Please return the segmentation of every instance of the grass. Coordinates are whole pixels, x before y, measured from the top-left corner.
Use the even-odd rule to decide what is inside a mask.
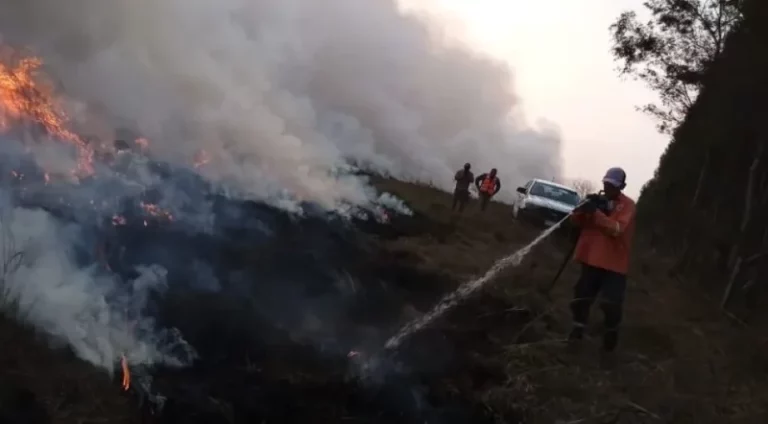
[[[667,276],[668,261],[638,248],[634,252],[618,365],[612,372],[598,368],[599,308],[593,308],[591,336],[581,355],[568,354],[561,343],[570,323],[568,305],[578,268],[569,265],[549,297],[538,292],[551,281],[567,250],[568,243],[555,236],[539,245],[520,266],[504,271],[483,294],[458,306],[449,316],[434,325],[461,357],[460,365],[441,376],[434,386],[443,392],[469,398],[495,416],[499,423],[758,423],[768,422],[768,354],[764,334],[722,316],[716,304],[686,285]],[[478,212],[476,199],[460,217],[450,212],[451,196],[432,187],[378,179],[374,185],[407,201],[415,216],[395,225],[407,227],[399,237],[374,237],[374,242],[395,258],[425,272],[444,276],[444,293],[469,278],[481,275],[499,258],[532,240],[540,230],[514,220],[509,206],[493,202],[485,213]],[[137,408],[105,374],[59,351],[50,350],[34,333],[6,320],[0,320],[0,409],[9,409],[18,397],[9,387],[28,389],[56,423],[137,422]],[[403,320],[425,313],[429,304],[410,308]]]
[[[518,268],[505,273],[486,295],[502,301],[501,305],[531,310],[535,318],[516,331],[494,339],[488,355],[477,360],[505,376],[503,382],[467,393],[495,413],[502,423],[509,416],[531,423],[640,423],[768,423],[768,382],[765,377],[768,360],[765,338],[757,331],[734,323],[719,311],[715,303],[667,276],[668,260],[646,253],[640,245],[634,251],[618,366],[610,372],[598,367],[599,328],[602,315],[596,304],[592,313],[591,339],[579,355],[568,354],[560,341],[568,331],[570,319],[568,306],[578,267],[570,264],[549,298],[540,295],[537,288],[548,284],[566,252],[565,241],[547,240]],[[495,259],[532,239],[539,231],[512,219],[510,206],[496,203],[485,214],[479,213],[476,203],[456,223],[452,233],[441,240],[431,237],[396,241],[397,249],[409,249],[422,258],[423,266],[453,272],[459,281],[482,273]],[[431,188],[389,180],[378,183],[380,187],[406,200],[415,211],[442,222],[451,222],[450,195]],[[487,323],[484,331],[491,334],[505,323],[501,320]]]
[[[38,336],[33,328],[19,323],[27,320],[12,291],[14,274],[23,264],[25,253],[17,244],[9,226],[10,217],[3,213],[4,217],[0,222],[0,313],[0,395],[0,423],[42,423],[46,422],[83,424],[100,422],[121,423],[135,422],[134,409],[130,405],[129,399],[118,395],[107,375],[60,350],[50,349],[47,340]]]

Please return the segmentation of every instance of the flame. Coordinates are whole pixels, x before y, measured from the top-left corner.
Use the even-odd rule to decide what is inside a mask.
[[[194,156],[194,168],[198,168],[210,162],[210,157],[206,151],[204,150],[199,150]]]
[[[164,210],[155,204],[141,202],[140,207],[148,214],[152,216],[163,218],[170,221],[174,220],[172,214]]]
[[[122,380],[122,384],[123,390],[127,391],[130,389],[131,381],[131,377],[129,368],[127,360],[125,355],[121,355]]]
[[[94,151],[86,142],[67,128],[69,119],[55,98],[53,87],[41,74],[40,69],[43,63],[41,59],[36,57],[24,57],[15,60],[19,55],[11,49],[5,46],[0,46],[0,131],[8,131],[13,125],[25,122],[35,122],[51,136],[73,144],[77,148],[78,156],[77,170],[73,170],[73,174],[78,177],[88,176],[94,173],[93,162]]]

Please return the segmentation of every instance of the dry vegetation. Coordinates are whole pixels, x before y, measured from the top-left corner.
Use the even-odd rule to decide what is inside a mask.
[[[0,398],[0,422],[9,424],[24,423],[34,424],[43,423],[69,424],[122,423],[136,422],[137,408],[127,396],[123,396],[119,389],[119,381],[111,381],[108,375],[59,350],[49,350],[47,342],[34,336],[34,331],[3,319],[0,323]]]
[[[768,366],[766,337],[758,331],[732,320],[720,312],[716,302],[697,294],[699,290],[667,276],[668,262],[653,256],[640,246],[636,247],[626,310],[619,366],[611,372],[598,368],[597,342],[575,356],[567,354],[560,341],[568,331],[570,290],[578,272],[577,265],[569,265],[548,300],[538,289],[550,282],[564,254],[564,240],[547,240],[518,268],[507,272],[483,298],[463,305],[467,309],[483,310],[483,301],[491,311],[467,311],[454,313],[447,328],[458,339],[482,318],[483,323],[477,331],[487,334],[485,351],[493,354],[476,357],[474,365],[504,376],[500,382],[473,389],[471,394],[501,418],[518,417],[529,423],[627,423],[646,422],[689,423],[768,423],[768,384],[764,374]],[[392,247],[418,254],[425,266],[433,266],[462,278],[481,273],[496,258],[531,240],[537,230],[514,221],[507,205],[494,204],[487,214],[480,214],[475,204],[456,224],[451,235],[397,240]],[[388,181],[379,186],[407,200],[415,210],[442,222],[451,222],[450,197],[434,189]],[[524,310],[531,312],[526,324],[505,328],[504,312]],[[597,306],[592,313],[593,332],[597,337],[602,318]]]
[[[520,267],[507,271],[484,293],[460,305],[445,318],[411,340],[408,349],[430,361],[445,351],[452,351],[452,368],[433,374],[433,396],[461,396],[472,400],[501,422],[556,423],[768,423],[767,345],[764,335],[721,314],[715,302],[696,295],[698,291],[666,276],[667,264],[637,248],[628,299],[619,366],[610,372],[598,368],[597,344],[589,344],[580,355],[567,354],[561,342],[569,323],[568,306],[570,288],[579,270],[571,264],[549,297],[540,292],[551,280],[566,251],[567,241],[556,236],[540,245]],[[512,220],[510,207],[495,203],[482,215],[474,203],[459,219],[450,213],[450,196],[433,188],[383,179],[377,186],[406,200],[416,215],[399,224],[418,227],[414,234],[377,240],[394,256],[424,271],[446,276],[446,292],[454,284],[484,272],[495,260],[531,240],[540,230]],[[31,337],[32,333],[9,322],[1,322],[0,331],[2,371],[0,377],[0,407],[5,414],[39,401],[57,423],[138,422],[138,408],[119,390],[119,381],[109,381],[109,377]],[[598,335],[601,316],[598,308],[593,310],[594,335]],[[423,305],[402,318],[425,312]]]

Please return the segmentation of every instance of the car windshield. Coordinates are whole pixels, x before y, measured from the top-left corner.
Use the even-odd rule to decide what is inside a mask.
[[[542,197],[574,206],[578,204],[580,200],[579,196],[575,191],[551,185],[544,183],[538,182],[533,184],[530,190],[531,195]]]

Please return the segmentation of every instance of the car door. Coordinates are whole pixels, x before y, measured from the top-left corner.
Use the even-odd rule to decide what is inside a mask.
[[[523,206],[524,200],[528,195],[528,193],[533,185],[534,181],[530,179],[523,187],[526,191],[525,195],[516,191],[517,195],[514,202],[513,210],[516,214],[519,209]]]

